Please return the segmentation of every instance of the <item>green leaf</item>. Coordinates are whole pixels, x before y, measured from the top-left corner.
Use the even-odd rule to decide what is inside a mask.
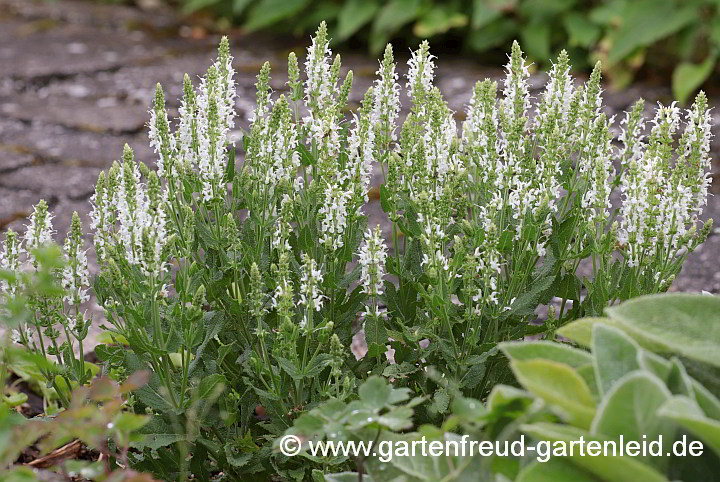
[[[113,418],[114,429],[130,432],[136,431],[146,425],[150,421],[151,417],[127,412],[122,412]]]
[[[367,23],[371,20],[379,8],[379,4],[375,1],[371,0],[350,0],[345,2],[341,11],[338,17],[337,34],[337,40],[342,41],[348,39]]]
[[[411,428],[413,424],[412,420],[413,412],[412,408],[402,406],[393,409],[382,415],[378,419],[378,423],[386,427],[391,430],[396,431],[405,430]]]
[[[608,482],[668,482],[667,478],[656,470],[633,457],[623,456],[587,456],[583,457],[576,451],[569,459],[572,463],[590,472],[602,480]],[[582,436],[586,444],[591,441],[598,441],[602,444],[607,439],[593,435],[584,430],[569,426],[542,422],[528,425],[521,425],[519,429],[539,440],[546,440],[551,442],[562,441],[568,444],[574,441],[579,441]]]
[[[168,446],[180,441],[186,440],[186,436],[179,433],[152,433],[143,435],[141,439],[130,442],[130,447],[140,450],[144,448],[148,448],[152,450],[156,450],[160,448]]]
[[[673,293],[669,294],[640,297],[606,309],[606,311],[613,320],[618,322],[618,327],[622,329],[642,345],[644,343],[651,344],[663,351],[682,355],[720,368],[720,302],[720,297],[703,295]]]
[[[267,27],[280,21],[291,17],[300,12],[308,4],[308,0],[261,0],[250,10],[245,27],[250,31],[252,31]]]
[[[561,343],[546,341],[528,341],[524,342],[508,342],[502,343],[498,346],[510,360],[521,360],[544,359],[566,364],[575,368],[591,363],[593,360],[592,356],[586,352]]]
[[[658,2],[654,0],[641,0],[630,3],[624,13],[623,24],[612,36],[612,45],[608,57],[609,64],[616,63],[631,55],[636,49],[650,45],[678,31],[696,20],[698,11],[694,6],[685,6],[681,7],[671,2]]]
[[[599,391],[601,395],[607,393],[617,381],[629,373],[640,368],[637,358],[639,347],[631,338],[618,329],[599,323],[594,325],[593,330],[592,349],[594,357],[595,373]]]
[[[359,479],[359,474],[355,472],[338,472],[336,473],[332,473],[324,474],[324,480],[327,482],[357,482]],[[373,478],[367,474],[363,474],[362,478],[363,482],[373,482]]]
[[[713,71],[716,64],[716,57],[713,55],[707,57],[704,61],[698,64],[687,62],[683,62],[677,65],[672,74],[672,83],[673,95],[681,104],[685,104],[691,95],[695,93],[700,87],[709,77]]]
[[[383,7],[376,16],[372,28],[372,34],[370,40],[370,49],[373,54],[379,53],[385,46],[388,38],[394,34],[403,26],[416,19],[420,12],[421,8],[421,4],[420,0],[392,0]]]
[[[372,376],[364,383],[359,387],[359,396],[361,401],[368,406],[369,409],[378,410],[389,404],[392,389],[383,378],[376,376]]]
[[[587,16],[578,12],[571,12],[563,18],[563,23],[568,34],[568,42],[570,46],[577,46],[586,48],[590,48],[598,39],[601,33],[600,27],[594,23],[588,20]]]
[[[658,415],[674,421],[688,429],[712,448],[716,453],[720,455],[720,421],[707,418],[700,408],[694,401],[687,397],[683,396],[676,396],[668,400],[658,411]]]
[[[415,36],[422,38],[427,38],[439,34],[445,33],[453,28],[465,27],[468,23],[468,17],[456,10],[439,5],[437,5],[426,12],[417,22],[412,29]]]
[[[201,400],[207,400],[216,397],[224,388],[227,382],[227,380],[224,375],[218,373],[202,378],[196,392],[196,397]]]
[[[583,378],[568,365],[548,360],[536,359],[529,361],[511,361],[511,367],[517,379],[524,388],[546,401],[553,408],[557,410],[574,425],[583,428],[589,427],[595,413],[595,404],[590,390]]]
[[[530,57],[542,62],[547,62],[550,57],[550,49],[551,45],[550,36],[550,23],[543,21],[536,21],[524,26],[521,31],[522,44]]]
[[[559,458],[551,458],[546,462],[542,462],[534,461],[520,472],[514,482],[597,482],[596,478],[579,468],[570,463]]]
[[[602,323],[613,327],[614,321],[608,318],[592,317],[588,317],[573,321],[555,331],[557,334],[578,344],[586,347],[590,347],[592,343],[593,326],[597,323]]]
[[[471,22],[471,29],[477,30],[487,25],[501,16],[501,12],[497,9],[490,6],[486,0],[473,0],[473,10]]]
[[[599,407],[591,428],[591,433],[613,439],[619,439],[621,435],[626,440],[634,440],[642,443],[644,436],[649,440],[658,440],[660,436],[667,446],[663,448],[663,454],[667,453],[675,432],[675,427],[658,416],[656,412],[671,396],[670,392],[658,378],[646,372],[637,371],[628,375],[618,382],[606,395]],[[667,462],[658,458],[657,462]]]
[[[366,315],[364,326],[365,338],[368,349],[368,356],[373,357],[383,356],[387,350],[386,345],[388,342],[388,337],[383,318],[379,316]]]

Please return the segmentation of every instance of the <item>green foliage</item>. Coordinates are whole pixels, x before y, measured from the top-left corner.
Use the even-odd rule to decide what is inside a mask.
[[[494,436],[512,436],[523,423],[567,421],[574,429],[549,427],[562,439],[599,425],[610,437],[620,426],[603,414],[611,394],[621,408],[640,391],[658,389],[636,409],[654,410],[665,402],[663,389],[643,378],[616,390],[626,373],[648,365],[675,387],[695,387],[689,375],[696,367],[646,356],[633,364],[641,345],[674,348],[692,360],[707,358],[712,346],[684,342],[682,349],[661,337],[660,319],[648,317],[646,340],[636,344],[619,330],[596,333],[578,324],[595,354],[553,343],[557,330],[583,316],[598,316],[616,302],[667,290],[688,255],[708,237],[712,222],[698,223],[709,188],[710,115],[704,92],[683,115],[675,105],[659,107],[648,136],[640,100],[624,118],[616,146],[612,121],[602,113],[600,65],[583,86],[571,78],[568,53],[560,52],[536,106],[530,105],[529,66],[518,43],[513,44],[502,94],[490,79],[476,83],[461,131],[434,80],[435,58],[425,40],[409,59],[406,89],[412,108],[399,127],[401,89],[391,46],[387,44],[375,83],[351,118],[345,115],[353,79],[352,71],[341,80],[341,57],[333,57],[324,21],[311,41],[302,80],[297,56],[289,54],[287,91],[271,92],[269,62],[257,76],[256,106],[242,141],[243,163],[230,137],[235,125],[235,82],[228,39],[222,38],[216,60],[196,87],[186,74],[178,119],[169,121],[162,87],[158,85],[150,112],[149,137],[156,156],[153,169],[136,160],[130,147],[97,181],[90,218],[99,270],[91,289],[104,312],[105,343],[95,348],[105,373],[119,382],[147,372],[147,383],[134,390],[122,422],[145,436],[122,439],[128,464],[163,480],[259,479],[316,480],[326,472],[366,467],[374,478],[429,473],[438,480],[464,471],[499,471],[511,480],[521,471],[519,461],[497,462],[497,468],[475,458],[457,457],[435,466],[430,460],[401,459],[390,467],[375,459],[288,457],[276,450],[284,433],[319,439],[375,437],[386,441],[445,437],[444,430],[489,428]],[[52,216],[41,202],[22,241],[10,232],[0,258],[8,273],[0,291],[13,316],[12,346],[3,355],[54,389],[66,414],[73,411],[72,387],[83,391],[93,372],[81,356],[88,325],[80,306],[89,297],[81,226],[76,219],[65,243],[64,261],[44,269],[43,249],[52,244]],[[389,222],[386,240],[381,227],[369,228],[365,212],[374,175],[383,177],[379,202]],[[34,277],[60,283],[60,289],[24,295],[23,262]],[[379,29],[390,29],[415,3],[387,3]],[[613,327],[634,316],[630,303],[609,309]],[[664,426],[630,419],[636,430],[664,430]],[[501,343],[529,337],[547,340],[520,345]],[[529,392],[500,385],[514,378]],[[547,33],[539,27],[528,40],[535,43]],[[702,404],[715,407],[711,391],[705,391]],[[622,195],[619,207],[609,202],[614,190]],[[631,460],[628,470],[653,471]],[[367,351],[348,349],[363,338]],[[453,19],[452,12],[442,11],[431,18]],[[21,402],[10,392],[7,405]]]
[[[495,386],[486,403],[462,396],[454,401],[451,416],[439,427],[419,427],[418,431],[401,435],[406,440],[460,440],[460,433],[472,440],[520,444],[530,456],[511,455],[483,457],[456,457],[447,453],[431,458],[419,455],[395,456],[391,460],[367,459],[361,469],[375,480],[393,480],[401,475],[404,480],[510,480],[524,482],[565,481],[626,481],[713,480],[720,465],[720,401],[711,391],[717,392],[717,386],[704,385],[687,373],[683,360],[684,352],[666,346],[659,354],[638,345],[645,327],[662,309],[669,313],[666,326],[679,324],[679,316],[690,329],[684,341],[705,344],[705,338],[693,326],[713,326],[713,320],[707,320],[705,308],[717,305],[719,299],[713,296],[668,294],[638,298],[607,310],[611,324],[602,319],[590,320],[592,327],[590,339],[585,336],[588,319],[575,321],[560,331],[571,338],[580,333],[579,340],[590,347],[590,352],[564,344],[533,341],[504,342],[499,348],[511,359],[511,367],[522,389],[504,385]],[[587,449],[570,451],[570,444],[579,444],[582,439]],[[701,365],[704,371],[716,371],[717,367],[711,363]],[[300,419],[289,433],[299,431]],[[644,453],[641,444],[653,441],[654,445],[647,445]],[[694,456],[688,455],[689,447],[694,447]],[[708,342],[720,346],[712,336]],[[638,450],[630,455],[634,442]],[[366,434],[361,440],[374,440]],[[429,458],[433,463],[422,466]],[[601,451],[609,446],[607,455]]]
[[[640,66],[672,71],[672,85],[674,94],[682,103],[686,102],[713,73],[720,44],[720,24],[717,20],[718,6],[714,0],[598,0],[588,1],[566,0],[457,0],[450,2],[427,0],[393,0],[388,2],[351,0],[332,2],[324,0],[265,1],[252,2],[245,0],[180,0],[186,12],[210,7],[219,17],[239,23],[251,30],[266,28],[290,30],[296,34],[307,34],[320,19],[326,19],[337,32],[336,40],[342,42],[354,37],[366,43],[373,54],[380,53],[388,41],[447,36],[463,39],[469,49],[480,52],[499,48],[517,37],[527,47],[530,58],[536,63],[545,64],[553,53],[565,46],[571,46],[571,55],[578,67],[590,68],[596,59],[606,60],[611,79],[617,86],[626,86]]]

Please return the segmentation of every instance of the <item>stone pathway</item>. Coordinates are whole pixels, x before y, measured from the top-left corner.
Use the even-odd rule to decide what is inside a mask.
[[[176,115],[184,72],[195,79],[210,65],[219,36],[203,35],[170,12],[162,10],[144,11],[129,7],[77,1],[0,0],[0,232],[10,228],[21,231],[33,204],[44,197],[56,215],[55,225],[60,237],[67,232],[72,211],[78,211],[87,226],[89,202],[98,173],[120,157],[126,141],[135,151],[136,158],[152,165],[154,157],[148,145],[145,124],[156,81],[164,85],[171,116]],[[255,100],[254,88],[255,76],[265,59],[273,64],[272,87],[279,91],[285,89],[286,56],[292,49],[302,57],[306,42],[238,34],[230,34],[237,75],[239,127],[244,129]],[[474,81],[487,77],[501,78],[501,70],[485,68],[467,59],[449,58],[445,54],[438,62],[437,83],[461,120]],[[720,236],[714,235],[689,261],[673,289],[720,291],[720,273],[713,262],[720,253]],[[354,70],[355,80],[351,102],[357,105],[374,78],[377,62],[359,53],[343,54],[343,65]],[[635,87],[625,92],[605,94],[611,111],[620,112],[641,94],[649,99],[669,100],[668,89]],[[368,209],[371,226],[385,219],[375,200]],[[707,213],[720,221],[720,202],[712,198]],[[540,89],[546,80],[540,75],[532,77],[533,89]],[[715,123],[720,125],[720,112],[715,111]],[[720,141],[713,146],[718,157]]]

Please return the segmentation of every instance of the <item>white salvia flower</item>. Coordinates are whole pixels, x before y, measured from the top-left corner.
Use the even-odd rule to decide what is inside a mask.
[[[197,100],[198,107],[197,122],[198,150],[198,167],[203,186],[202,192],[204,201],[209,201],[223,194],[220,190],[226,164],[225,153],[225,144],[227,136],[228,128],[221,123],[220,112],[221,101],[217,78],[218,72],[213,65],[202,80]]]
[[[52,223],[53,215],[48,210],[47,203],[42,199],[38,204],[34,206],[33,211],[29,218],[30,224],[26,226],[26,232],[24,237],[25,243],[25,248],[31,261],[35,261],[34,256],[30,253],[34,249],[45,246],[53,242],[53,236],[54,232]]]
[[[218,85],[219,89],[218,98],[218,117],[224,133],[223,139],[227,138],[227,132],[234,127],[236,114],[235,110],[236,84],[234,78],[235,72],[232,63],[234,58],[230,55],[228,38],[224,36],[221,40],[218,52],[218,58],[214,64],[218,73]]]
[[[194,146],[197,136],[196,119],[197,115],[196,108],[196,97],[191,80],[187,74],[184,76],[183,96],[178,112],[177,127],[174,138],[178,160],[193,169],[197,163],[197,155]],[[172,172],[168,174],[172,179],[176,173]]]
[[[341,182],[345,183],[354,194],[354,204],[361,205],[368,202],[368,193],[373,169],[374,155],[375,133],[365,112],[361,111],[361,118],[353,113],[353,126],[348,137],[347,153],[348,157],[346,166],[339,174]],[[358,207],[356,212],[361,215],[361,207]]]
[[[603,224],[608,219],[611,206],[610,199],[611,188],[610,184],[614,171],[612,163],[612,137],[609,132],[609,127],[614,120],[606,121],[603,113],[594,122],[588,145],[589,151],[587,155],[582,153],[579,162],[581,172],[588,183],[588,188],[580,203],[587,213],[587,221],[594,224]]]
[[[361,267],[361,281],[363,288],[363,292],[372,297],[382,295],[383,293],[383,280],[385,273],[385,263],[387,256],[387,248],[382,238],[379,225],[373,230],[368,229],[365,235],[365,242],[361,247],[358,254]]]
[[[343,189],[337,184],[328,184],[325,190],[325,202],[318,212],[322,216],[321,223],[321,231],[322,235],[319,241],[324,245],[327,250],[336,250],[344,246],[343,235],[347,226],[347,205],[352,196],[352,193]]]
[[[673,225],[677,216],[681,217],[684,223],[688,203],[685,190],[679,191],[672,176],[668,176],[669,162],[672,151],[673,135],[679,126],[679,110],[674,103],[668,107],[660,105],[652,122],[653,126],[647,146],[638,160],[631,159],[621,179],[621,191],[623,195],[622,216],[618,237],[620,242],[628,245],[628,265],[639,266],[639,260],[644,254],[651,255],[656,251],[659,237],[663,237],[662,245],[671,242],[665,235],[679,228]],[[634,142],[642,142],[639,138]]]
[[[515,121],[525,116],[530,107],[530,102],[529,87],[527,79],[530,77],[529,68],[524,59],[518,43],[514,42],[512,48],[512,52],[510,60],[506,66],[506,77],[503,92],[504,97],[501,102],[501,108],[508,127],[512,127]]]
[[[110,204],[111,198],[108,193],[108,188],[106,185],[104,172],[101,172],[99,176],[95,191],[89,200],[92,206],[90,214],[90,227],[93,231],[93,239],[95,246],[97,258],[100,262],[104,260],[106,256],[106,245],[111,228],[111,220],[112,209]]]
[[[160,177],[173,176],[175,170],[174,166],[175,138],[170,132],[168,119],[162,87],[157,84],[155,97],[153,103],[153,108],[149,111],[150,115],[150,121],[148,124],[150,145],[158,156],[156,162],[157,172]]]
[[[16,344],[20,344],[22,341],[21,332],[17,329],[13,329],[11,333],[11,339],[12,343]]]
[[[139,266],[145,275],[158,275],[167,269],[164,259],[168,237],[165,207],[168,196],[167,188],[163,189],[157,176],[151,171],[148,185],[142,183],[138,166],[133,160],[132,151],[127,146],[124,154],[125,162],[118,177],[117,188],[113,197],[113,203],[117,210],[118,227],[115,241],[124,252],[126,261],[130,264]]]
[[[710,142],[712,137],[711,128],[711,116],[710,111],[707,107],[707,100],[704,92],[700,92],[691,108],[686,111],[687,123],[680,144],[681,157],[678,161],[678,165],[685,164],[684,168],[685,174],[683,182],[684,186],[692,191],[693,200],[690,209],[692,215],[696,216],[702,214],[703,208],[707,203],[708,190],[711,183],[709,172],[712,166],[710,155]]]
[[[373,90],[373,104],[370,116],[370,122],[376,131],[376,135],[386,138],[382,140],[392,141],[396,140],[395,131],[395,125],[400,109],[400,87],[397,81],[399,76],[396,72],[396,66],[393,61],[392,46],[388,44],[385,50],[384,58],[379,67],[376,73],[379,77],[375,82]]]
[[[12,273],[16,273],[20,272],[21,258],[25,251],[22,245],[22,241],[14,231],[10,229],[6,232],[6,239],[2,246],[0,253],[0,270],[8,271]],[[18,286],[18,281],[11,283],[4,279],[0,279],[0,300],[5,296],[15,296]]]
[[[288,194],[284,194],[280,203],[280,210],[275,225],[275,230],[272,237],[271,242],[272,247],[281,251],[290,251],[291,247],[289,243],[289,238],[292,231],[292,227],[290,223],[292,219],[293,200]]]
[[[315,260],[305,253],[302,256],[303,261],[302,270],[300,281],[300,305],[306,306],[309,311],[320,311],[322,307],[324,297],[319,290],[319,286],[323,281],[322,271],[318,268]]]
[[[563,51],[549,73],[549,80],[543,93],[542,100],[537,107],[537,114],[535,120],[535,125],[537,130],[548,129],[548,123],[552,124],[552,129],[556,125],[561,128],[565,128],[570,108],[570,104],[574,93],[574,88],[567,56],[566,52]]]
[[[131,264],[138,264],[140,253],[143,224],[147,222],[145,214],[147,207],[147,201],[141,181],[141,176],[137,164],[126,160],[118,176],[117,188],[112,199],[112,204],[117,211],[118,228],[117,233],[117,241],[124,249],[127,261]],[[128,147],[125,152],[127,160],[131,154]]]
[[[332,100],[332,95],[331,91],[335,86],[331,85],[330,64],[330,60],[332,53],[329,47],[329,40],[327,36],[327,30],[325,22],[323,21],[311,41],[311,45],[307,49],[307,55],[305,65],[307,78],[305,82],[305,100],[310,109],[313,114],[319,114]]]
[[[87,302],[90,298],[88,293],[89,279],[88,261],[85,252],[80,245],[71,246],[71,243],[66,243],[65,247],[66,251],[65,255],[68,264],[63,269],[62,286],[66,291],[64,298],[70,305],[74,305]]]
[[[416,51],[413,51],[408,63],[409,68],[407,76],[408,80],[406,86],[408,90],[408,96],[413,99],[417,99],[420,96],[427,93],[431,90],[433,85],[435,64],[432,60],[436,58],[429,53],[429,44],[425,39]]]
[[[275,104],[269,117],[258,117],[253,126],[253,132],[256,142],[250,144],[247,155],[248,161],[252,168],[256,180],[269,187],[269,193],[272,194],[278,186],[289,186],[296,177],[295,175],[300,164],[300,155],[296,148],[298,143],[297,138],[297,132],[292,123],[292,114],[287,101],[282,94]]]

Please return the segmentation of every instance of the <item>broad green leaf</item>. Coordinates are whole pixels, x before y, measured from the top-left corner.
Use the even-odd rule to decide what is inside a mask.
[[[682,355],[720,368],[720,302],[720,297],[703,295],[673,293],[662,295],[640,297],[606,309],[609,316],[620,323],[625,331],[642,345],[645,341],[655,345],[664,351]]]
[[[668,452],[675,430],[675,426],[657,415],[657,410],[672,396],[670,392],[657,377],[646,372],[636,371],[628,375],[614,385],[598,407],[597,414],[592,424],[591,432],[595,435],[617,440],[622,436],[627,441],[632,440],[642,442],[645,435],[648,440],[658,440],[661,435],[664,443],[663,454]],[[648,458],[648,462],[653,463],[665,464],[667,459],[656,457]]]
[[[515,482],[596,482],[599,480],[587,472],[579,468],[571,463],[560,458],[551,458],[546,462],[541,462],[535,461],[522,470],[515,480]]]
[[[630,3],[625,11],[622,25],[612,36],[612,45],[608,57],[609,64],[613,64],[624,59],[633,53],[636,49],[650,45],[678,31],[697,19],[698,9],[693,6],[683,6],[670,2],[659,2],[655,0],[641,0]]]
[[[668,482],[667,478],[655,469],[643,463],[634,457],[622,456],[580,456],[577,451],[568,460],[591,473],[601,480],[608,482]],[[532,424],[521,425],[520,429],[538,440],[554,442],[562,441],[568,444],[573,441],[579,441],[582,436],[586,444],[591,441],[598,441],[601,445],[608,439],[593,435],[586,431],[571,426],[541,422]]]
[[[683,62],[677,65],[673,71],[672,76],[672,83],[673,95],[681,104],[685,104],[691,95],[696,92],[712,73],[716,64],[716,56],[710,55],[702,62],[698,64],[687,62]]]
[[[592,343],[592,331],[595,324],[599,322],[606,324],[612,325],[613,321],[608,318],[594,317],[585,317],[571,322],[555,331],[557,334],[578,344],[586,347],[590,347]]]
[[[389,403],[391,395],[391,388],[384,379],[376,376],[373,376],[360,386],[358,393],[361,401],[370,409],[375,410],[379,410]]]
[[[487,404],[488,410],[492,411],[507,405],[516,400],[532,400],[532,396],[526,391],[506,385],[496,385],[492,390],[488,398]]]
[[[692,381],[693,385],[693,389],[697,403],[702,409],[706,416],[715,420],[720,420],[720,400],[702,385],[693,379]]]
[[[527,52],[530,57],[542,62],[547,62],[550,57],[551,37],[550,24],[544,21],[535,21],[523,27],[520,32],[523,47]]]
[[[606,394],[616,382],[627,374],[640,368],[637,358],[639,347],[632,339],[620,330],[598,322],[593,327],[592,349],[594,357],[595,373],[599,391],[601,395]]]
[[[396,431],[405,430],[410,428],[414,425],[412,419],[413,411],[410,407],[401,406],[393,409],[378,417],[377,422],[391,430]]]
[[[227,381],[224,375],[218,374],[216,373],[202,379],[197,389],[196,395],[197,399],[206,401],[218,396],[224,389]]]
[[[548,341],[522,341],[520,342],[508,342],[502,343],[498,346],[510,360],[518,360],[545,359],[569,365],[574,368],[591,363],[593,359],[589,353],[569,346],[564,344]]]
[[[563,22],[569,38],[568,42],[570,46],[578,46],[588,48],[592,46],[598,39],[601,33],[600,27],[588,19],[587,16],[578,12],[572,12],[564,17]]]
[[[126,412],[122,412],[113,418],[114,428],[118,430],[130,432],[140,429],[150,421],[151,416],[137,414]]]
[[[471,21],[471,29],[477,30],[493,21],[502,15],[501,14],[500,10],[489,5],[486,0],[473,0],[473,11]]]
[[[372,19],[379,7],[378,2],[371,0],[348,0],[343,6],[338,17],[337,34],[337,40],[341,41],[349,38]]]
[[[289,18],[301,11],[308,4],[308,0],[261,0],[250,10],[245,27],[250,31],[252,31],[267,27],[282,20]]]
[[[413,28],[413,32],[416,37],[425,38],[444,33],[453,28],[465,27],[468,23],[468,17],[456,10],[438,5],[433,7],[417,20]]]
[[[359,479],[359,474],[356,472],[339,472],[335,473],[324,474],[324,480],[327,482],[357,482]],[[362,481],[373,482],[373,478],[365,473],[362,478]]]
[[[694,401],[687,397],[683,396],[676,396],[668,400],[658,411],[658,415],[672,420],[685,427],[709,445],[716,453],[720,454],[720,421],[707,418],[700,408]]]
[[[421,10],[421,4],[420,0],[392,0],[383,6],[375,17],[372,28],[372,34],[370,40],[370,49],[373,54],[379,53],[385,46],[388,38],[394,34],[401,28],[417,18]]]
[[[444,480],[478,480],[478,471],[476,463],[483,457],[455,457],[451,455],[437,457],[423,456],[419,450],[408,456],[393,456],[389,463],[394,470],[387,470],[376,464],[368,470],[375,480],[439,481]],[[413,442],[421,440],[421,435],[417,433],[403,434],[384,432],[382,439],[397,442],[401,440],[407,442],[409,447]],[[456,441],[460,444],[461,435],[446,433],[443,439]]]
[[[582,428],[588,428],[595,413],[595,405],[591,391],[581,376],[568,365],[548,360],[536,359],[528,361],[512,361],[510,365],[517,379],[524,388],[541,398],[553,408],[559,411],[572,424]]]
[[[481,52],[503,44],[515,34],[518,30],[518,25],[516,21],[510,18],[501,17],[490,22],[477,30],[473,30],[467,38],[467,44],[472,50]]]
[[[368,349],[368,356],[373,357],[384,357],[384,354],[387,350],[386,345],[388,342],[388,337],[383,317],[377,316],[371,316],[367,315],[365,319],[364,328],[365,338]]]
[[[470,398],[459,397],[452,400],[451,409],[453,414],[468,420],[476,420],[483,417],[488,413],[484,406],[480,401]]]
[[[595,370],[595,363],[590,363],[576,368],[577,373],[583,378],[590,389],[593,395],[596,400],[602,398],[598,387],[598,383]]]

